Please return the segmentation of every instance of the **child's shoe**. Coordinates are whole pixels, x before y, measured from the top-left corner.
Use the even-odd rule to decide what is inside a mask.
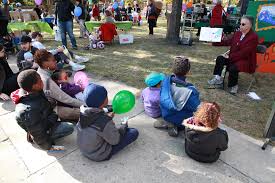
[[[174,125],[170,123],[168,125],[168,132],[169,136],[173,137],[177,137],[179,133],[178,131],[178,127],[177,127]]]

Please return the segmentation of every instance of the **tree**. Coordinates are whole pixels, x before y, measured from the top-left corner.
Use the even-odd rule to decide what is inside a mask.
[[[180,28],[181,19],[182,9],[182,0],[173,0],[172,5],[172,12],[168,14],[167,15],[167,30],[166,39],[169,41],[174,42],[178,42],[179,38]]]

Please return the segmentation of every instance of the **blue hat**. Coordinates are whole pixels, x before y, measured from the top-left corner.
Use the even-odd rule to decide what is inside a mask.
[[[150,74],[146,77],[145,82],[147,86],[152,87],[156,85],[162,81],[165,77],[166,76],[162,73],[161,73],[154,72]]]
[[[107,90],[102,86],[91,83],[85,89],[83,93],[84,97],[84,101],[87,105],[89,107],[93,107],[97,108],[102,105],[107,97]]]

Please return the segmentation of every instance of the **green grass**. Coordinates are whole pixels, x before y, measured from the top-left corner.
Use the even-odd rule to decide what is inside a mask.
[[[215,101],[220,104],[222,109],[223,123],[237,130],[254,137],[258,138],[262,138],[263,130],[267,121],[275,95],[275,75],[267,74],[257,74],[258,83],[252,87],[252,91],[254,91],[263,99],[260,101],[253,101],[246,96],[245,93],[251,79],[248,74],[240,74],[239,84],[240,90],[238,95],[234,96],[225,91],[217,89],[207,89],[207,80],[212,77],[214,63],[214,59],[228,49],[227,47],[214,47],[209,44],[200,42],[196,39],[192,47],[167,43],[165,39],[166,29],[166,20],[161,18],[158,22],[158,26],[155,30],[155,35],[151,37],[148,36],[148,28],[146,24],[140,27],[134,26],[131,32],[135,37],[134,44],[128,45],[118,45],[117,39],[115,44],[108,46],[103,50],[92,50],[86,51],[80,49],[76,52],[81,55],[89,56],[92,59],[86,64],[87,71],[97,76],[103,77],[110,80],[119,81],[123,82],[131,86],[141,89],[145,87],[144,80],[146,75],[153,71],[163,72],[169,74],[170,72],[170,67],[174,57],[178,55],[184,55],[189,57],[191,61],[191,73],[187,79],[199,89],[202,101]],[[88,40],[78,39],[77,42],[79,47],[83,47],[88,44]],[[59,44],[51,40],[47,40],[45,45],[53,46]],[[77,38],[80,33],[77,32],[75,34]]]

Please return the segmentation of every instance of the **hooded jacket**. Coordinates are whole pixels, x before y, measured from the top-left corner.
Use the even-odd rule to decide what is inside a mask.
[[[80,118],[77,124],[77,143],[82,154],[92,160],[97,161],[101,161],[105,160],[109,158],[112,150],[112,145],[115,145],[119,143],[121,135],[124,133],[127,127],[121,127],[120,129],[116,128],[116,127],[111,117],[110,117],[101,110],[100,109],[92,108],[81,106],[80,111]]]
[[[184,81],[181,82],[185,84],[181,87],[178,87],[177,84],[172,81],[175,76],[173,75],[165,78],[162,82],[162,84],[160,94],[160,104],[162,115],[162,116],[166,121],[171,123],[177,126],[182,126],[182,121],[187,118],[191,117],[196,110],[200,103],[199,94],[199,93],[195,87],[191,84]]]
[[[184,120],[183,124],[185,127],[185,151],[188,156],[197,161],[207,163],[211,163],[217,161],[220,155],[220,151],[223,151],[227,149],[228,145],[228,136],[226,131],[219,128],[214,129],[205,127],[203,126],[198,126],[194,124],[192,118],[191,118]]]
[[[22,89],[19,89],[11,94],[11,98],[16,105],[15,112],[16,116],[16,120],[19,126],[25,130],[25,131],[30,133],[33,137],[34,142],[41,148],[46,150],[51,148],[53,141],[50,137],[52,133],[60,123],[57,121],[58,117],[52,108],[50,103],[48,101],[43,92],[29,94]]]

